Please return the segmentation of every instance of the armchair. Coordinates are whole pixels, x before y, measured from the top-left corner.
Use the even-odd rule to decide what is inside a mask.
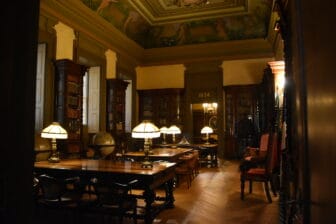
[[[259,148],[247,146],[244,153],[240,166],[241,171],[250,169],[251,168],[260,165],[265,162],[267,153],[270,146],[270,135],[269,133],[265,133],[261,135],[260,139]]]
[[[271,185],[271,187],[274,194],[276,196],[275,188],[273,180],[274,171],[275,171],[279,163],[278,150],[278,136],[275,132],[272,136],[271,146],[269,151],[268,152],[266,157],[266,161],[261,167],[257,167],[251,168],[247,170],[241,170],[241,199],[244,200],[244,193],[245,181],[249,181],[249,193],[252,193],[252,186],[253,182],[263,182],[265,186],[265,190],[267,198],[271,204],[272,200],[269,189],[269,182]]]

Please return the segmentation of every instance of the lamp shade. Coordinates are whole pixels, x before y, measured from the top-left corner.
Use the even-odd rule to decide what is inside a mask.
[[[173,125],[169,127],[167,133],[168,134],[180,134],[181,132],[180,128],[175,125]]]
[[[160,136],[160,132],[159,128],[149,121],[146,121],[146,120],[142,122],[132,129],[132,137],[135,138],[156,138]]]
[[[164,134],[166,134],[168,132],[168,128],[165,126],[164,126],[160,128],[160,132]]]
[[[213,133],[213,129],[212,128],[208,126],[204,126],[201,130],[201,134],[206,134]]]
[[[53,123],[49,125],[49,126],[42,130],[41,135],[42,138],[62,139],[67,139],[68,137],[67,131],[57,122],[53,122]]]

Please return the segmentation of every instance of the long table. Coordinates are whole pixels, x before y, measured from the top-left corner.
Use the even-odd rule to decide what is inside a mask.
[[[178,149],[184,149],[181,147],[187,147],[187,149],[192,150],[192,149],[197,150],[199,151],[200,161],[201,164],[209,165],[212,167],[217,167],[218,165],[218,155],[217,157],[218,151],[218,144],[208,144],[205,143],[201,144],[192,144],[184,145],[174,144],[170,144],[160,145],[163,147],[174,147]]]
[[[178,162],[178,158],[184,154],[189,152],[193,150],[192,148],[155,148],[150,151],[149,158],[149,160],[153,161],[160,160],[172,162]],[[140,151],[136,151],[132,152],[128,152],[124,154],[125,157],[130,158],[131,158],[137,161],[141,161],[143,160],[145,156],[144,152]]]
[[[144,214],[139,214],[139,218],[143,218],[146,223],[151,223],[155,217],[162,209],[175,207],[174,206],[173,183],[175,175],[175,169],[176,163],[166,162],[154,162],[152,168],[142,168],[141,163],[137,162],[101,160],[79,159],[74,159],[70,160],[62,160],[58,163],[50,163],[46,161],[35,162],[34,169],[37,174],[42,174],[44,173],[56,176],[66,177],[71,176],[79,176],[84,179],[87,179],[95,177],[104,178],[112,178],[120,182],[127,182],[136,179],[139,181],[136,188],[144,190],[143,195],[145,202],[145,210]],[[154,190],[163,185],[165,186],[165,197],[156,197]],[[163,201],[162,205],[153,207],[152,205],[155,200],[161,200]]]

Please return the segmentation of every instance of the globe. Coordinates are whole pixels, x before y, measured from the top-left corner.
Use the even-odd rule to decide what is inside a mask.
[[[92,142],[95,147],[96,150],[99,150],[99,152],[103,158],[113,153],[115,149],[115,141],[111,134],[106,132],[97,132],[93,137]]]

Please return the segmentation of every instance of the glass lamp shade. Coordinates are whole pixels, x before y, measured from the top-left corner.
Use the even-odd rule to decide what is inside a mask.
[[[142,138],[146,139],[151,138],[157,138],[160,136],[160,132],[159,128],[149,121],[144,121],[140,123],[140,124],[133,128],[132,133],[132,137],[135,138]]]
[[[67,131],[57,122],[53,122],[53,123],[49,125],[49,126],[42,130],[41,135],[42,138],[61,139],[67,139],[68,137]]]
[[[201,134],[206,134],[213,133],[213,129],[212,128],[208,126],[204,126],[201,130]]]
[[[60,159],[59,155],[57,151],[56,139],[67,139],[68,137],[67,131],[57,122],[53,122],[53,123],[49,125],[49,126],[42,130],[41,135],[42,138],[51,138],[52,146],[52,153],[48,160],[50,161],[48,162],[56,163],[60,161]]]
[[[165,126],[164,126],[160,128],[160,132],[164,134],[166,134],[168,130],[169,129]]]
[[[169,127],[167,133],[168,134],[180,134],[181,132],[180,128],[175,125],[173,125]]]
[[[166,144],[166,135],[168,131],[168,128],[165,126],[164,126],[160,128],[160,131],[162,134],[163,139],[162,144]]]
[[[181,134],[181,132],[180,128],[175,125],[173,125],[169,127],[167,133],[168,134],[172,134],[172,143],[175,144],[176,142],[175,135],[177,134]],[[175,145],[174,147],[176,147]]]
[[[213,133],[213,129],[212,128],[208,126],[204,126],[201,130],[201,134],[206,134],[206,143],[204,144],[210,144],[209,141],[209,134],[212,133]]]
[[[143,138],[144,140],[144,149],[145,157],[143,162],[142,163],[142,167],[146,168],[150,168],[153,167],[152,163],[149,159],[149,152],[151,144],[150,140],[153,138],[158,138],[160,135],[160,129],[150,122],[145,120],[132,129],[132,137],[135,138]]]

